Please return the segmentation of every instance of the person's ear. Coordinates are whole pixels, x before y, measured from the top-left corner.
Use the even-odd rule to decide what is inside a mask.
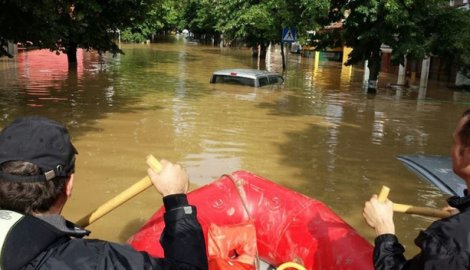
[[[466,146],[462,146],[462,150],[461,151],[462,155],[461,155],[463,160],[465,163],[464,165],[470,166],[470,147]]]
[[[65,192],[68,198],[69,197],[72,195],[73,184],[74,178],[74,174],[72,173],[66,181]]]
[[[470,147],[468,147],[462,146],[461,151],[461,153],[459,157],[460,161],[460,166],[459,164],[460,170],[459,168],[460,173],[458,175],[463,178],[465,179],[469,179],[470,181]]]

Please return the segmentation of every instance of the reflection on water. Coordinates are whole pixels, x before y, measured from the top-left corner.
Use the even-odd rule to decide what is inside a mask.
[[[400,203],[439,207],[443,206],[445,196],[432,187],[421,182],[394,158],[400,154],[449,154],[451,133],[460,113],[467,108],[470,100],[468,93],[451,90],[439,83],[430,81],[427,89],[393,89],[384,86],[397,80],[395,75],[380,74],[380,90],[374,95],[368,95],[362,89],[363,71],[361,67],[343,67],[338,63],[288,54],[288,69],[284,72],[285,82],[280,88],[268,89],[209,84],[210,75],[214,70],[233,67],[258,67],[258,61],[250,57],[250,50],[200,46],[178,41],[147,45],[122,45],[125,55],[115,56],[79,51],[79,67],[73,71],[67,71],[66,58],[44,51],[21,52],[15,59],[0,59],[0,126],[21,115],[39,114],[59,120],[69,127],[79,152],[74,194],[64,213],[74,221],[143,177],[146,170],[144,159],[147,154],[180,162],[189,170],[194,188],[227,173],[242,169],[251,171],[304,194],[322,200],[368,239],[373,240],[372,232],[362,219],[363,203],[384,184],[391,188],[390,199]],[[154,190],[150,189],[91,226],[94,237],[124,242],[162,203]],[[429,225],[430,219],[396,214],[398,234],[411,254],[417,250],[412,247],[417,231]],[[277,47],[270,51],[267,64],[259,63],[261,68],[282,72],[280,52]]]

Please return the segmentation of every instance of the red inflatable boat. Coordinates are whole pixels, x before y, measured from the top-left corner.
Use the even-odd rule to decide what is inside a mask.
[[[230,175],[225,175],[213,182],[188,193],[188,199],[191,204],[196,206],[198,210],[198,218],[204,230],[206,238],[208,229],[212,223],[220,226],[252,222],[256,230],[256,241],[259,258],[273,266],[277,266],[285,262],[296,262],[302,265],[307,269],[339,269],[364,270],[373,269],[372,260],[372,245],[323,203],[281,186],[270,181],[245,171],[238,171]],[[164,226],[162,215],[164,210],[160,209],[149,220],[128,242],[136,249],[147,251],[152,255],[162,257],[163,251],[158,241]]]

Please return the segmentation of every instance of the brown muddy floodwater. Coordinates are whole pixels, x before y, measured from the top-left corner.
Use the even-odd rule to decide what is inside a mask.
[[[373,231],[363,222],[362,211],[364,203],[385,184],[391,188],[390,198],[396,202],[422,206],[443,207],[447,196],[409,172],[395,157],[401,154],[448,154],[451,146],[451,133],[460,114],[469,107],[470,97],[467,93],[446,88],[442,83],[431,82],[426,90],[413,89],[399,90],[384,87],[388,83],[397,81],[394,75],[381,74],[378,94],[368,96],[362,89],[363,70],[359,68],[342,68],[340,63],[321,60],[316,66],[314,59],[289,54],[284,86],[268,89],[208,84],[213,70],[235,67],[258,67],[258,63],[250,57],[250,50],[220,48],[187,43],[183,40],[175,40],[147,45],[121,45],[125,55],[99,57],[96,53],[80,52],[77,71],[68,72],[65,56],[57,56],[46,51],[21,52],[13,59],[0,58],[0,127],[19,116],[35,114],[53,118],[67,125],[79,152],[74,193],[63,214],[71,220],[76,220],[145,176],[146,172],[145,156],[149,154],[181,163],[188,169],[194,188],[228,173],[241,169],[248,170],[324,202],[369,240],[373,240]],[[90,226],[92,237],[124,242],[162,203],[156,190],[150,189]],[[432,219],[396,213],[397,235],[408,248],[407,256],[417,251],[412,242],[419,230],[428,226]],[[274,48],[262,68],[282,72],[279,48]]]

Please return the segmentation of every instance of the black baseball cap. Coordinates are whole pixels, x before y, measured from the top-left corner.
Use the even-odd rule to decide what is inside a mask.
[[[0,132],[0,164],[10,161],[26,161],[34,164],[38,166],[41,172],[39,175],[26,176],[14,175],[0,171],[0,176],[4,181],[21,182],[44,182],[52,179],[56,177],[65,177],[74,172],[75,156],[78,153],[71,142],[69,134],[67,130],[62,124],[44,117],[34,116],[17,118]]]

